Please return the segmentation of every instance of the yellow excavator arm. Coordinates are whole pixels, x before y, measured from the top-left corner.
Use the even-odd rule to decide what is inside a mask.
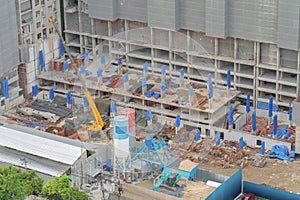
[[[95,104],[89,91],[87,90],[85,90],[84,93],[86,97],[90,107],[94,115],[96,121],[94,123],[90,123],[92,124],[88,127],[88,130],[95,131],[101,131],[104,125],[104,123],[100,114]]]
[[[87,88],[84,80],[78,69],[76,68],[76,64],[69,51],[69,49],[65,44],[65,42],[62,36],[59,32],[57,28],[55,23],[55,19],[53,17],[49,17],[48,20],[51,24],[52,23],[56,32],[59,36],[62,41],[63,44],[67,54],[69,55],[72,65],[73,69],[76,71],[76,75],[79,77],[79,81],[81,82],[84,92],[90,107],[92,111],[96,121],[92,123],[88,126],[88,130],[93,131],[101,131],[104,125],[104,123],[100,114],[96,106],[90,93]]]

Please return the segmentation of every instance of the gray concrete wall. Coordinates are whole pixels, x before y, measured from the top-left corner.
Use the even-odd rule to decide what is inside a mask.
[[[117,0],[88,0],[89,13],[89,17],[106,20],[115,20],[117,17],[117,3],[121,3]]]
[[[231,37],[248,40],[279,44],[278,47],[296,50],[300,49],[300,1],[296,0],[262,0],[258,1],[240,0],[188,0],[184,1],[176,0],[126,0],[123,2],[115,0],[89,0],[89,16],[99,19],[110,20],[114,20],[118,18],[142,22],[147,22],[150,27],[154,27],[173,30],[186,29],[204,32],[209,36],[222,38]]]
[[[122,19],[126,19],[134,21],[142,22],[146,23],[148,19],[147,10],[147,1],[139,0],[125,0],[123,4],[119,3],[117,3],[117,11],[118,17]]]
[[[176,30],[178,26],[176,23],[178,23],[176,20],[176,3],[178,0],[151,0],[149,1],[148,2],[148,22],[149,26],[153,27],[169,29],[174,30]]]
[[[16,12],[15,1],[9,0],[3,0],[2,2],[1,0],[0,13],[0,28],[1,26],[0,33],[0,74],[3,74],[7,72],[16,66],[19,62],[18,38],[17,23],[16,16]]]
[[[299,25],[300,9],[299,4],[300,6],[300,1],[296,0],[288,0],[290,1],[283,0],[279,0],[278,7],[278,43],[281,47],[289,49],[299,49]]]

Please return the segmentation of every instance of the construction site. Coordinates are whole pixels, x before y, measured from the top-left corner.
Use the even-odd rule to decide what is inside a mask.
[[[67,174],[72,185],[87,193],[93,199],[252,199],[300,199],[300,116],[300,50],[300,2],[291,0],[234,1],[202,0],[99,0],[18,0],[6,1],[0,13],[7,14],[13,10],[13,14],[2,24],[8,28],[1,31],[4,48],[10,51],[9,56],[0,53],[1,92],[0,165],[9,164],[39,172],[45,180]],[[16,30],[15,34],[6,34],[11,30]]]

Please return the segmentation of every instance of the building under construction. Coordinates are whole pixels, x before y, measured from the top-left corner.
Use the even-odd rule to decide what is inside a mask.
[[[93,145],[77,143],[50,137],[39,132],[33,133],[40,135],[35,144],[45,140],[59,144],[62,150],[73,144],[77,154],[62,167],[58,163],[61,158],[33,152],[11,138],[1,143],[1,150],[11,153],[0,162],[10,163],[21,167],[15,154],[26,156],[26,166],[47,174],[47,163],[55,163],[59,172],[47,175],[67,173],[72,177],[72,184],[92,193],[86,184],[97,184],[96,198],[105,198],[98,196],[98,189],[114,193],[123,182],[139,184],[145,180],[153,180],[152,190],[179,197],[193,193],[192,198],[198,195],[192,188],[200,188],[204,198],[215,199],[220,194],[213,188],[230,186],[226,177],[198,170],[201,163],[207,163],[224,168],[254,166],[265,167],[268,158],[278,158],[290,163],[300,151],[300,120],[296,113],[300,110],[299,102],[300,80],[300,2],[293,0],[234,1],[206,0],[50,0],[17,0],[6,1],[1,13],[10,17],[2,17],[3,29],[0,37],[3,44],[0,66],[2,85],[1,110],[3,114],[4,130],[8,129],[13,134],[22,136],[23,129],[10,123],[32,127],[49,133],[94,144]],[[243,193],[243,185],[238,185],[232,197]],[[172,198],[148,191],[151,198]],[[239,170],[232,178],[242,180]],[[34,159],[42,156],[43,162],[35,163]],[[272,198],[261,191],[260,196]],[[126,189],[140,191],[133,186]]]

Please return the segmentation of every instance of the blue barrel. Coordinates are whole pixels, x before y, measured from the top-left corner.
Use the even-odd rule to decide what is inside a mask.
[[[121,140],[129,138],[128,137],[128,130],[129,132],[128,123],[128,117],[126,116],[118,116],[114,117],[114,138],[117,139]]]
[[[152,138],[148,137],[147,137],[145,141],[147,147],[151,146],[152,144]]]

